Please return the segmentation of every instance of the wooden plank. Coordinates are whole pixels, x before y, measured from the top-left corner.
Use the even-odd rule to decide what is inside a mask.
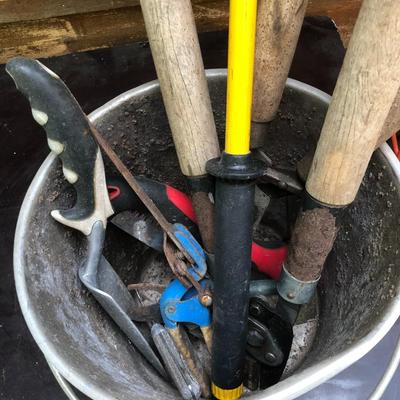
[[[309,0],[307,15],[314,16],[328,16],[335,22],[342,40],[346,48],[352,32],[352,31],[360,9],[363,0]]]
[[[133,6],[80,14],[75,14],[43,19],[0,24],[0,63],[4,63],[10,58],[17,55],[40,58],[96,49],[129,43],[146,39],[146,35],[140,6]],[[349,39],[362,0],[311,0],[306,15],[328,15],[334,19],[341,35],[345,40]],[[226,29],[228,24],[228,0],[193,0],[193,6],[198,32],[211,31],[218,31]],[[98,0],[99,3],[106,4],[105,0]],[[95,3],[91,0],[87,3]],[[58,5],[62,3],[57,0]],[[39,0],[30,0],[34,2]]]
[[[106,47],[121,43],[138,40],[145,35],[140,9],[130,8],[104,12],[79,15],[35,21],[29,21],[22,24],[18,23],[0,25],[0,62],[4,63],[8,59],[16,55],[39,58],[65,54],[76,51],[83,51],[101,47]]]
[[[82,14],[100,11],[104,11],[127,7],[134,7],[140,4],[140,0],[51,0],[0,0],[0,23],[6,23],[45,19],[77,14]],[[208,0],[193,0],[192,2],[198,4],[208,2]]]
[[[4,23],[17,22],[31,20],[45,19],[49,18],[75,14],[79,14],[120,8],[139,4],[139,0],[52,0],[0,0],[0,23]]]

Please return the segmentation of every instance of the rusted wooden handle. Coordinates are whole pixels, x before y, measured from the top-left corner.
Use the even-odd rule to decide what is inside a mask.
[[[265,124],[274,118],[278,109],[298,39],[307,5],[308,0],[259,0],[258,5],[255,60],[254,71],[251,144],[253,148],[262,146],[265,129]]]
[[[141,0],[141,5],[147,32],[167,114],[182,171],[187,176],[200,176],[206,174],[205,165],[208,160],[219,156],[219,147],[204,68],[190,0]]]
[[[189,183],[192,193],[192,198],[204,247],[209,253],[213,253],[214,236],[213,213],[213,205],[208,196],[208,192],[198,188],[196,181],[197,177],[206,181],[206,161],[219,156],[220,150],[200,48],[191,4],[190,0],[140,0],[147,32],[167,114],[181,169],[184,175],[193,179],[189,179]]]
[[[380,137],[396,119],[396,107],[395,102],[400,86],[400,9],[397,0],[364,0],[347,52],[341,72],[332,98],[306,183],[306,189],[311,198],[312,207],[307,207],[307,202],[304,210],[297,219],[287,257],[286,268],[293,276],[302,281],[311,281],[319,278],[326,259],[333,245],[337,230],[334,209],[351,203],[356,195],[372,154]]]
[[[201,327],[201,331],[203,335],[204,340],[208,349],[211,355],[212,349],[212,327],[210,326],[206,326],[208,327]]]
[[[355,197],[373,151],[382,132],[400,87],[400,8],[397,0],[364,0],[354,30],[323,127],[306,185],[308,193],[319,201],[332,206],[344,206],[351,203]]]
[[[189,339],[186,333],[180,326],[172,329],[168,329],[168,331],[175,343],[175,344],[186,363],[187,363],[188,367],[193,375],[199,383],[202,392],[203,398],[209,398],[211,394],[210,391],[210,385],[209,378],[193,350]]]

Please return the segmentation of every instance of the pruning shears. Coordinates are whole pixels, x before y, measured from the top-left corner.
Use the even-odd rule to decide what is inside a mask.
[[[208,307],[212,304],[207,297],[210,289],[211,282],[207,279],[202,279],[200,283],[204,290],[203,299],[200,299],[198,295],[193,289],[184,287],[179,280],[174,279],[164,291],[160,299],[160,309],[163,320],[166,327],[170,332],[172,336],[176,336],[174,332],[179,329],[178,323],[190,323],[199,327],[202,333],[208,349],[211,353],[212,334],[211,321],[211,313]]]
[[[211,353],[212,334],[211,323],[211,313],[209,307],[211,304],[211,297],[209,289],[210,283],[209,279],[202,279],[199,283],[203,290],[201,295],[193,288],[186,288],[178,279],[174,279],[163,292],[160,301],[160,310],[165,326],[186,362],[191,372],[197,379],[200,385],[204,397],[209,397],[209,379],[202,366],[192,349],[191,343],[187,336],[186,332],[181,327],[180,323],[190,323],[199,327],[202,333],[208,349]]]
[[[194,237],[198,237],[197,221],[195,212],[190,197],[181,191],[169,185],[165,184],[140,176],[135,178],[168,220],[173,222],[182,224],[191,232]],[[124,180],[117,176],[107,177],[107,186],[112,206],[117,215],[110,220],[112,222],[127,233],[137,238],[137,234],[133,233],[133,227],[129,220],[123,217],[123,214],[117,214],[129,210],[134,210],[144,214],[146,208]],[[287,246],[283,243],[277,246],[265,244],[261,245],[253,240],[251,252],[251,259],[253,263],[259,271],[275,280],[279,279],[283,263],[286,257],[287,251]],[[162,229],[147,218],[143,218],[145,224],[152,225],[147,231],[151,232],[151,241],[146,241],[146,244],[158,251],[163,252],[162,239],[163,233]]]
[[[99,145],[123,176],[129,185],[163,229],[164,233],[164,250],[171,268],[178,278],[187,286],[192,285],[201,290],[197,282],[202,276],[195,278],[188,270],[191,266],[195,271],[194,261],[186,250],[185,246],[181,241],[197,241],[183,225],[178,226],[168,221],[104,139],[90,122],[68,88],[57,75],[38,61],[21,57],[17,57],[8,62],[6,70],[14,80],[18,89],[28,98],[31,104],[33,117],[46,130],[49,147],[62,160],[64,177],[74,186],[77,193],[77,198],[74,208],[67,210],[54,210],[51,214],[56,221],[80,231],[90,239],[93,226],[99,221],[105,231],[108,217],[114,214],[106,185],[103,163]],[[98,248],[102,250],[102,243]]]
[[[76,191],[76,201],[74,206],[67,210],[53,210],[51,214],[53,218],[62,224],[82,232],[87,237],[89,250],[84,267],[85,271],[95,270],[104,258],[102,252],[108,217],[114,214],[106,184],[103,161],[98,142],[116,165],[142,202],[165,231],[164,248],[170,266],[180,280],[187,286],[193,285],[197,290],[202,290],[198,281],[202,279],[206,272],[206,264],[202,257],[201,248],[190,232],[182,224],[172,224],[163,216],[149,196],[144,191],[90,122],[74,97],[62,80],[52,71],[36,60],[17,57],[7,63],[6,70],[13,79],[18,89],[30,102],[33,118],[45,129],[49,147],[61,160],[63,173],[68,182],[73,185]],[[131,339],[137,348],[158,370],[163,376],[164,370],[153,350],[139,330],[135,328],[135,334]],[[167,235],[176,247],[167,240]]]
[[[45,129],[49,147],[61,160],[63,173],[68,182],[73,185],[76,191],[76,202],[72,208],[65,210],[54,210],[50,213],[54,219],[60,223],[82,232],[86,236],[88,243],[88,252],[84,263],[79,270],[86,272],[81,277],[89,278],[100,269],[113,273],[118,277],[102,254],[106,226],[108,217],[114,213],[107,190],[103,162],[100,150],[90,133],[91,125],[74,97],[66,86],[57,75],[38,61],[21,57],[17,57],[9,61],[6,66],[6,70],[13,79],[18,89],[30,102],[33,118]],[[165,371],[158,357],[146,339],[133,321],[127,317],[124,331],[135,346],[163,377]],[[110,296],[97,296],[89,284],[89,279],[81,280],[94,295],[113,320],[121,327],[121,320],[114,311],[120,307],[122,303],[111,302]],[[97,281],[90,282],[97,286]]]

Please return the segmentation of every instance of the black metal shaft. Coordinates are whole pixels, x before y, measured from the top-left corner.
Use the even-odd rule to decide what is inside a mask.
[[[224,153],[220,159],[210,161],[207,165],[207,171],[216,177],[215,210],[215,255],[213,313],[212,379],[214,397],[219,399],[226,398],[228,392],[230,398],[237,398],[241,396],[243,377],[243,372],[247,334],[247,328],[251,255],[252,229],[254,205],[254,180],[262,171],[259,162],[247,156],[235,156]]]

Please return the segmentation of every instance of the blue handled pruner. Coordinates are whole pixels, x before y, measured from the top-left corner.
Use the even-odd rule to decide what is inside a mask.
[[[205,275],[207,271],[206,255],[200,244],[197,241],[190,232],[184,225],[177,223],[173,224],[173,231],[176,238],[182,246],[190,256],[192,258],[193,262],[188,269],[189,274],[197,281],[201,280]]]
[[[200,303],[206,306],[210,306],[212,301],[211,294],[205,290],[198,282],[203,279],[207,271],[206,254],[201,246],[186,227],[178,223],[172,225],[173,232],[176,239],[191,259],[191,263],[189,266],[183,265],[184,261],[178,257],[168,245],[167,240],[164,240],[164,250],[167,260],[173,271],[178,277],[179,281],[182,282],[182,287],[186,289],[193,286],[198,291]],[[181,270],[185,270],[185,276],[179,276]]]
[[[174,279],[163,292],[160,301],[161,314],[166,327],[176,346],[189,368],[200,384],[203,394],[207,394],[210,382],[208,377],[196,354],[193,350],[191,343],[185,332],[180,326],[179,322],[188,322],[193,323],[199,326],[203,334],[207,347],[211,352],[211,340],[212,338],[210,310],[204,305],[200,301],[199,297],[203,296],[207,292],[208,280],[204,279],[199,282],[200,291],[193,287],[187,288],[178,279]]]
[[[164,291],[160,300],[160,304],[161,314],[166,327],[173,337],[178,329],[178,323],[185,322],[194,324],[200,327],[205,341],[208,348],[211,352],[212,329],[211,331],[211,316],[210,309],[201,303],[198,293],[192,288],[186,288],[179,280],[174,279]],[[199,282],[201,286],[206,292],[211,282],[207,279],[203,279]]]

